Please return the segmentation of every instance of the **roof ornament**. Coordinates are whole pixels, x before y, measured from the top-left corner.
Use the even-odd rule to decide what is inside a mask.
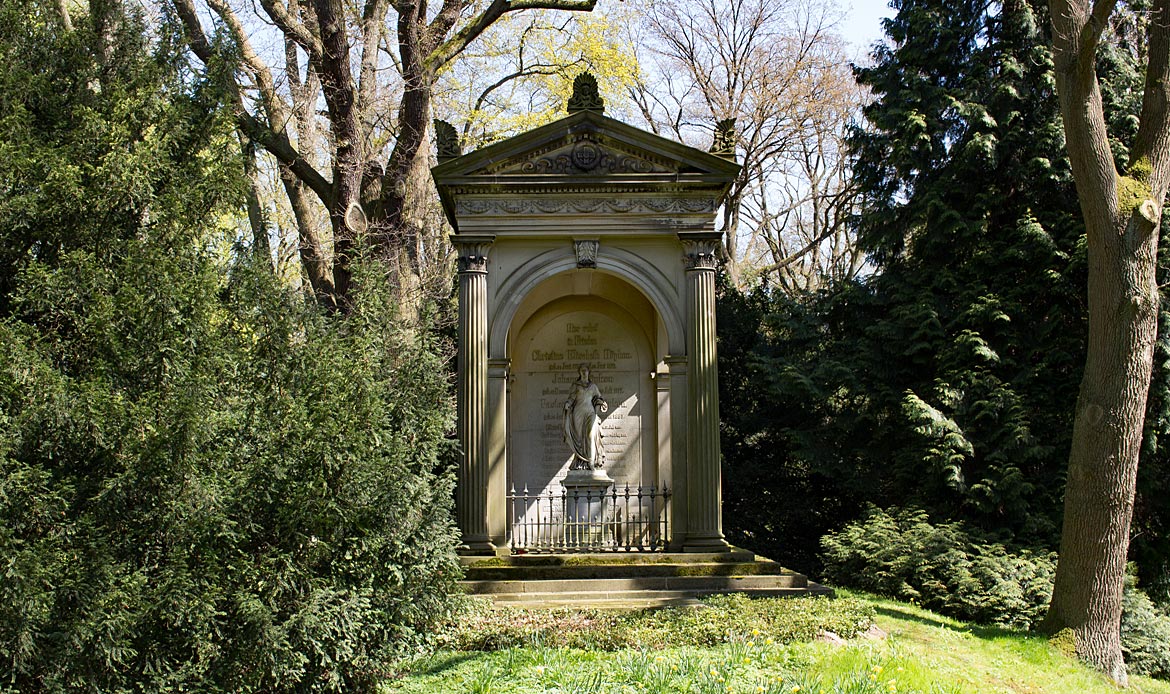
[[[736,117],[721,120],[716,122],[713,143],[709,153],[734,161],[736,156],[737,135],[736,128]]]
[[[450,123],[435,118],[433,123],[436,141],[437,161],[442,162],[461,156],[462,152],[457,131]]]
[[[596,78],[588,72],[583,72],[574,79],[573,92],[567,103],[567,111],[571,114],[581,111],[591,111],[604,114],[604,102],[600,95]]]

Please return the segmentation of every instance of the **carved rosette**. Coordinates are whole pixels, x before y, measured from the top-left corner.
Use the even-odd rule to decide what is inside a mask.
[[[596,268],[596,263],[597,255],[599,248],[599,241],[595,240],[574,240],[574,247],[578,268]]]
[[[684,253],[684,263],[687,270],[714,270],[718,267],[720,238],[704,238],[700,239],[683,239]]]
[[[459,273],[487,273],[488,253],[495,237],[466,237],[452,236],[451,240],[457,251],[457,265]]]

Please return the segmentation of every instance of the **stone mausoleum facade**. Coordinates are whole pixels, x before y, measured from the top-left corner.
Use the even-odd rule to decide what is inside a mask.
[[[525,515],[537,517],[545,531],[569,517],[562,506],[517,505],[517,499],[553,498],[580,487],[615,499],[624,488],[669,492],[669,503],[653,506],[665,536],[657,547],[669,551],[725,552],[721,518],[718,390],[715,345],[715,279],[721,234],[715,230],[716,214],[738,167],[734,161],[651,134],[603,115],[599,102],[576,95],[565,118],[460,157],[440,128],[440,162],[432,172],[454,234],[450,237],[458,253],[459,319],[458,358],[458,417],[462,455],[457,492],[457,514],[465,554],[495,554],[524,545],[516,540]],[[605,518],[593,517],[621,542],[648,525],[617,527],[635,518],[627,499],[625,514],[610,507]]]

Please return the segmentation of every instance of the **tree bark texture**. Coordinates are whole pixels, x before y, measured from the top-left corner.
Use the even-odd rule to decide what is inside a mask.
[[[303,266],[320,303],[329,308],[344,311],[351,290],[352,264],[359,240],[371,254],[389,262],[395,275],[405,273],[398,285],[407,292],[418,285],[419,237],[428,199],[416,192],[429,181],[427,139],[433,90],[439,72],[504,14],[533,9],[591,11],[597,0],[493,0],[482,4],[466,0],[444,0],[438,9],[429,12],[426,0],[366,0],[355,5],[335,0],[259,0],[266,16],[285,36],[291,103],[275,87],[270,69],[260,61],[232,8],[223,0],[203,0],[229,29],[240,50],[241,65],[251,82],[238,85],[239,93],[255,89],[262,112],[253,115],[238,99],[239,126],[244,135],[271,153],[280,164],[282,180],[298,223]],[[326,102],[330,136],[328,179],[312,163],[313,138],[292,140],[285,126],[294,118],[304,135],[302,105],[315,103],[314,82]],[[378,55],[387,37],[396,37],[402,93],[397,104],[378,102]],[[192,0],[171,0],[185,26],[195,54],[206,63],[211,53]],[[314,224],[306,192],[311,191],[328,212],[333,233],[332,254]],[[387,113],[397,113],[392,147],[383,167],[375,124],[388,121]],[[310,79],[300,82],[296,50],[306,54]],[[387,28],[389,9],[397,13],[396,32]]]
[[[1119,174],[1114,166],[1095,67],[1096,48],[1117,0],[1050,0],[1056,80],[1069,154],[1087,234],[1089,269],[1088,290],[1089,334],[1086,364],[1076,408],[1066,490],[1060,555],[1052,600],[1042,629],[1050,633],[1072,629],[1078,656],[1123,685],[1128,681],[1120,647],[1121,602],[1140,447],[1156,337],[1159,297],[1155,274],[1161,210],[1170,173],[1170,127],[1167,123],[1167,49],[1170,44],[1170,0],[1156,0],[1150,23],[1150,56],[1142,121],[1126,175]]]

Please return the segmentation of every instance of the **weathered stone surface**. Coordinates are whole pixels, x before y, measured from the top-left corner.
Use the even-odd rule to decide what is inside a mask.
[[[583,363],[596,389],[580,409],[582,429],[598,424],[605,473],[620,487],[671,488],[670,507],[623,501],[624,520],[651,518],[636,529],[606,516],[603,535],[661,549],[719,552],[728,549],[721,532],[717,380],[714,374],[714,325],[715,213],[738,168],[733,162],[625,125],[594,111],[588,84],[582,83],[576,103],[582,110],[546,126],[441,163],[432,171],[460,253],[461,299],[475,304],[461,308],[460,362],[475,370],[458,378],[463,458],[459,471],[460,526],[470,551],[486,553],[507,545],[515,513],[505,500],[509,490],[559,491],[576,457],[566,439],[565,406]],[[547,503],[543,515],[552,525],[565,515],[565,504]],[[490,254],[476,243],[491,238]]]
[[[531,491],[551,489],[554,482],[559,484],[568,472],[573,460],[573,453],[564,436],[565,404],[581,363],[590,365],[592,379],[610,408],[601,421],[601,440],[608,474],[615,480],[638,482],[641,474],[643,436],[652,433],[645,430],[641,403],[649,398],[648,377],[649,347],[612,315],[596,310],[570,310],[521,332],[518,355],[514,363],[512,394],[517,416],[512,432],[513,452],[513,479],[518,489],[526,486]]]

